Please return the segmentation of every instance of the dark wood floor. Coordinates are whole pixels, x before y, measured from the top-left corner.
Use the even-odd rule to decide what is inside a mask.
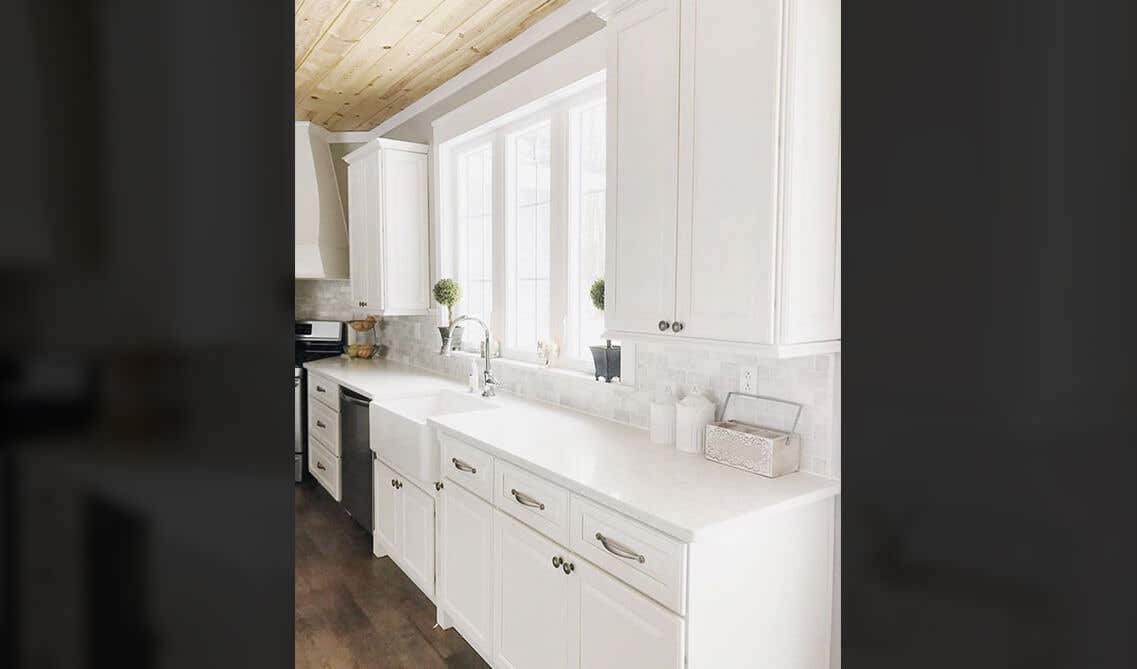
[[[381,669],[482,668],[489,667],[455,631],[435,629],[435,607],[389,558],[375,558],[371,549],[371,535],[359,528],[319,485],[310,481],[296,486],[295,506],[296,524],[295,625],[296,667],[318,669]]]

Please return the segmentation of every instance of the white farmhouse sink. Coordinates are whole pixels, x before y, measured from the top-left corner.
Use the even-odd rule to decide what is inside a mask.
[[[428,418],[458,413],[496,408],[500,406],[476,394],[445,389],[434,394],[394,399],[373,401],[370,406],[370,447],[383,460],[404,474],[428,483],[440,480],[439,443],[433,429],[427,423]]]

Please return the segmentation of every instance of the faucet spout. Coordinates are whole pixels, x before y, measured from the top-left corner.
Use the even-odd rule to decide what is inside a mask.
[[[444,356],[450,356],[451,340],[454,327],[461,322],[469,320],[474,322],[481,326],[485,335],[482,350],[482,356],[484,360],[484,371],[481,379],[482,397],[491,397],[495,396],[494,387],[497,382],[491,371],[490,359],[491,341],[491,333],[489,327],[479,318],[467,315],[460,315],[449,323],[444,341],[443,349],[441,353]]]

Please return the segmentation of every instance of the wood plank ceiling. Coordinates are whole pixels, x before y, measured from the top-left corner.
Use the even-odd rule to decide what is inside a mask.
[[[568,0],[295,0],[295,119],[312,121],[333,131],[370,130],[485,56]]]

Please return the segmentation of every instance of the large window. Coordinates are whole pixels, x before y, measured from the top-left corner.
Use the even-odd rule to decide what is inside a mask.
[[[532,105],[535,111],[507,118],[441,146],[440,174],[445,185],[441,227],[447,253],[443,263],[462,285],[463,297],[455,312],[475,315],[489,323],[504,356],[536,361],[538,341],[554,342],[559,349],[558,365],[591,370],[589,346],[602,344],[603,316],[589,300],[589,287],[604,271],[605,159],[605,107],[602,84],[545,105]],[[477,337],[468,329],[463,348],[477,351]]]
[[[463,297],[455,316],[465,314],[478,317],[489,324],[493,305],[493,210],[492,146],[487,143],[467,150],[457,157],[457,219],[456,234],[457,277],[462,287]],[[467,335],[463,337],[464,348],[471,348],[485,336],[480,327],[467,321],[462,327]]]

